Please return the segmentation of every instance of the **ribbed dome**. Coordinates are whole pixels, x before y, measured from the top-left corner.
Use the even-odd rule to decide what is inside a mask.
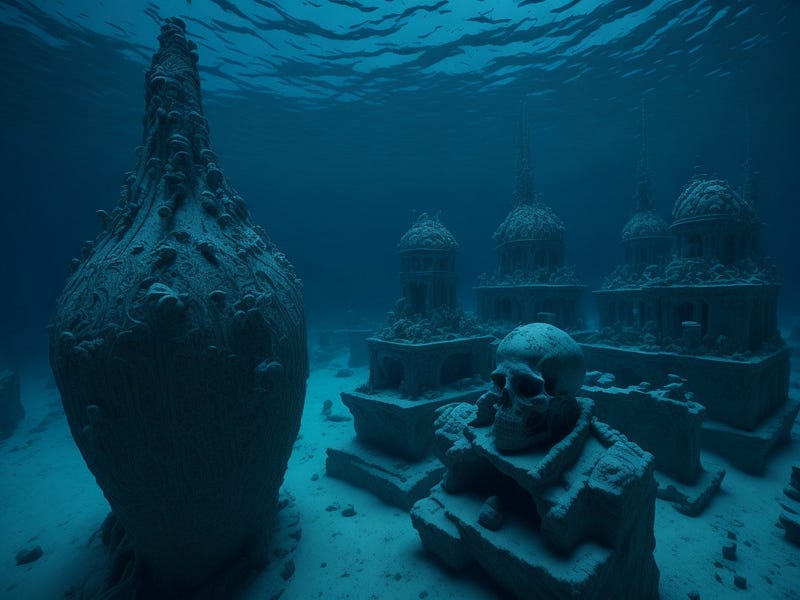
[[[638,211],[632,216],[624,227],[622,233],[622,240],[625,241],[636,238],[669,236],[668,227],[666,223],[657,212],[651,209]]]
[[[441,224],[437,216],[431,216],[426,213],[421,213],[416,219],[412,226],[401,238],[397,246],[397,251],[400,252],[423,249],[438,250],[458,250],[458,244],[455,238],[449,230]]]
[[[548,241],[559,241],[563,239],[565,228],[562,222],[549,206],[542,203],[537,202],[532,204],[521,203],[513,208],[494,233],[493,238],[496,244],[500,245],[513,242],[529,240]]]
[[[720,179],[693,179],[681,194],[675,204],[673,212],[673,224],[685,221],[704,218],[716,218],[734,219],[744,221],[754,221],[756,217],[753,207],[738,194],[727,181]]]

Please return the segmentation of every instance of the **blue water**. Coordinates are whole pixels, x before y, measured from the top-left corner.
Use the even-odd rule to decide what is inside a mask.
[[[133,149],[140,143],[144,72],[153,53],[162,17],[181,16],[198,46],[206,112],[222,168],[249,205],[253,221],[262,225],[292,261],[302,279],[310,322],[343,320],[348,307],[379,320],[400,294],[395,244],[410,224],[414,208],[436,212],[459,240],[459,300],[466,309],[474,305],[471,286],[496,264],[490,235],[509,210],[514,180],[516,119],[521,98],[527,101],[536,189],[567,225],[567,261],[593,289],[620,259],[619,236],[631,209],[640,139],[640,107],[644,99],[655,205],[666,220],[699,155],[709,171],[740,186],[748,140],[759,177],[759,211],[766,224],[763,243],[782,274],[781,312],[796,316],[800,297],[800,257],[794,237],[800,218],[800,81],[800,3],[793,1],[481,1],[477,0],[297,2],[202,0],[149,2],[3,0],[0,4],[0,165],[3,187],[0,227],[0,360],[45,349],[44,329],[65,279],[69,261],[100,229],[93,212],[115,207],[124,173],[134,167]]]

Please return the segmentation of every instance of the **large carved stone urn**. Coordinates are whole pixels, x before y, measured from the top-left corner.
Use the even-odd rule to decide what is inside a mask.
[[[210,147],[209,128],[202,109],[195,45],[186,39],[183,22],[170,18],[161,29],[159,48],[147,73],[143,144],[137,151],[136,169],[126,175],[119,205],[110,215],[100,210],[104,231],[76,264],[58,303],[51,331],[50,359],[73,437],[130,542],[138,564],[144,564],[157,590],[164,595],[191,593],[233,565],[265,566],[266,548],[277,511],[277,498],[293,443],[298,432],[308,371],[304,318],[299,282],[286,258],[250,220],[248,210],[220,168]]]

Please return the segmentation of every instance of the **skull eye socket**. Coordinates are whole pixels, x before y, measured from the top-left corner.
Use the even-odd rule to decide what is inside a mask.
[[[532,398],[541,394],[544,386],[542,380],[531,376],[523,376],[518,378],[515,384],[517,394],[521,397],[526,398]]]
[[[496,386],[500,389],[504,389],[506,385],[506,377],[504,374],[497,372],[493,372],[491,375],[491,379],[495,386]]]

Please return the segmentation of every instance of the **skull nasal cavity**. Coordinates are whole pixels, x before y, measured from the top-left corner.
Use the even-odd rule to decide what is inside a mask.
[[[501,389],[505,388],[506,382],[506,378],[504,374],[497,372],[491,373],[491,379],[496,386]]]

